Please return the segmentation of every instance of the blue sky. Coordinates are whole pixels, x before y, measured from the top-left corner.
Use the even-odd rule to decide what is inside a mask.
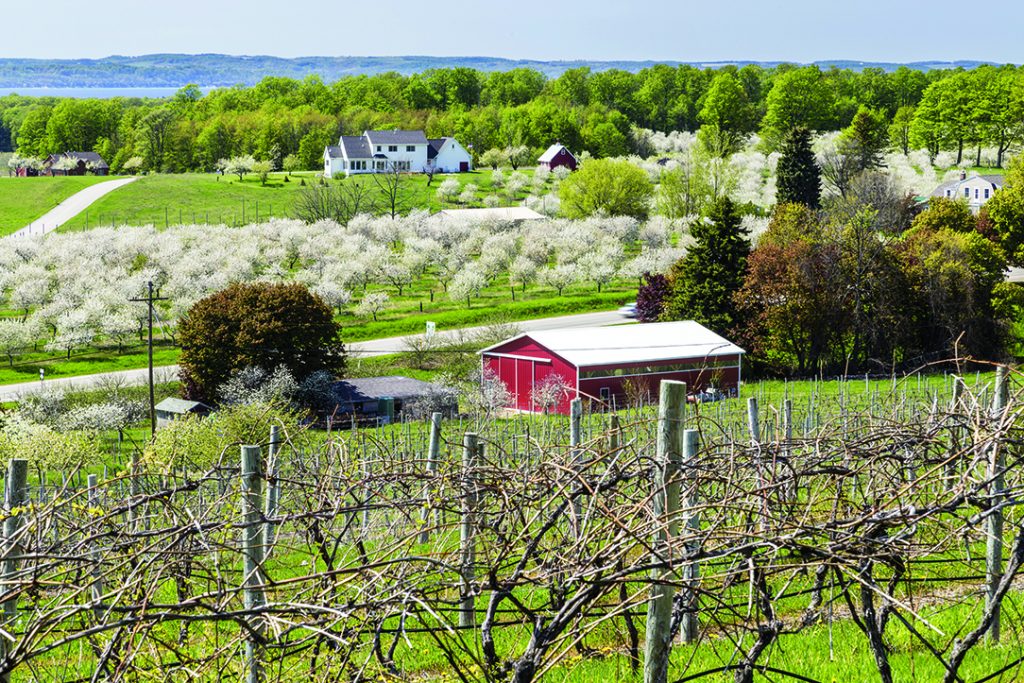
[[[1024,59],[1024,47],[1018,35],[1024,22],[1024,2],[1004,0],[965,4],[948,0],[816,0],[694,0],[33,0],[4,2],[0,23],[16,29],[0,29],[0,56],[66,58],[161,52],[299,55],[472,55],[542,59],[785,60],[856,59],[868,61],[900,61],[974,59],[1021,63]]]

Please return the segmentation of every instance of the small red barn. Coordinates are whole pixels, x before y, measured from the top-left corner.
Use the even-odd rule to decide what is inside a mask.
[[[744,350],[694,321],[674,322],[540,331],[524,333],[480,351],[484,372],[500,378],[512,396],[510,408],[537,413],[545,407],[558,412],[568,412],[570,400],[578,396],[613,405],[624,405],[627,381],[657,397],[659,381],[666,379],[685,381],[692,392],[712,385],[730,395],[737,393],[741,375],[741,362]],[[551,398],[551,386],[564,387],[556,401]]]
[[[539,167],[553,170],[560,166],[564,166],[573,172],[577,167],[577,160],[571,152],[563,145],[556,142],[545,151],[538,160]]]

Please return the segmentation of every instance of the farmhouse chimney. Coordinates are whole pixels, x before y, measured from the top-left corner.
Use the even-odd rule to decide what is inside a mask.
[[[960,179],[961,181],[966,180],[967,175],[966,170],[961,170],[960,175]]]

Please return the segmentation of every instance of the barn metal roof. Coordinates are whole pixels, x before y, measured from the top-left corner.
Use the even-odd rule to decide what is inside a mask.
[[[527,332],[482,350],[481,354],[496,350],[514,340],[527,337],[578,367],[639,363],[687,358],[712,358],[746,353],[743,349],[694,321],[679,321],[604,327],[576,328]]]

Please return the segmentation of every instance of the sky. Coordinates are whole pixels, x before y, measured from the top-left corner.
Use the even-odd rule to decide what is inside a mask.
[[[0,57],[79,58],[171,52],[303,56],[388,55],[487,56],[546,60],[809,61],[832,59],[899,62],[961,59],[1024,63],[1024,43],[1018,37],[1024,21],[1024,1],[996,0],[978,4],[937,0],[701,0],[278,0],[7,0],[0,16]]]

